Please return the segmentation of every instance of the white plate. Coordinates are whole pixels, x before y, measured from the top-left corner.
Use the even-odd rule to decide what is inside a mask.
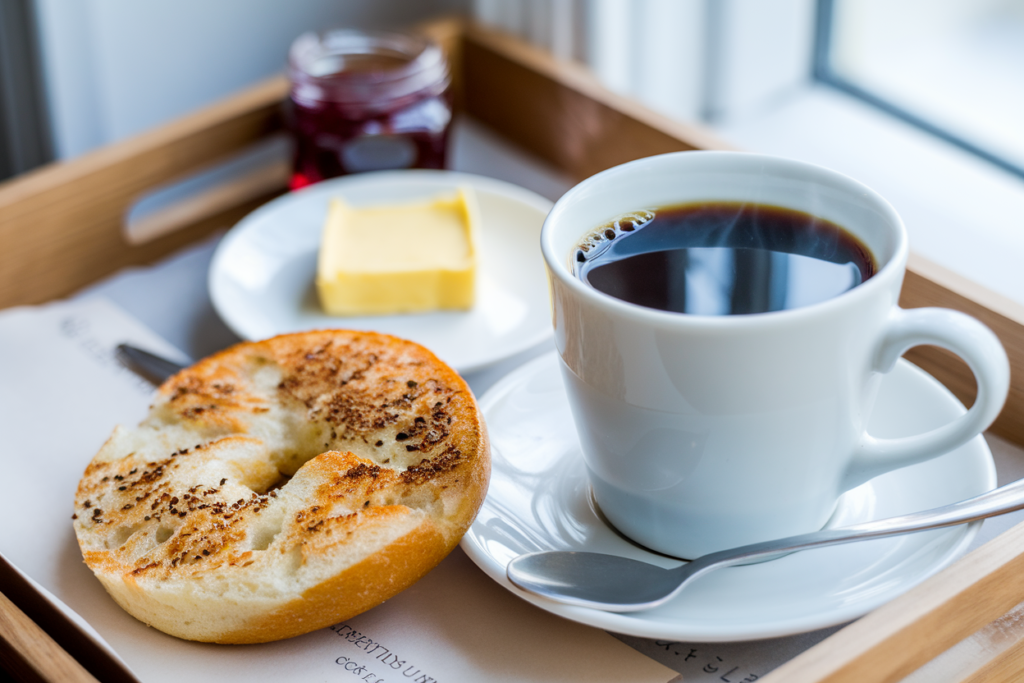
[[[551,336],[546,274],[539,248],[539,231],[552,203],[543,197],[514,185],[479,176],[445,171],[414,170],[371,173],[329,180],[269,202],[241,220],[220,242],[210,267],[209,288],[213,305],[226,324],[243,339],[256,340],[287,332],[328,328],[374,330],[413,340],[430,349],[461,373],[485,367],[529,348]],[[322,313],[315,288],[316,257],[330,197],[342,197],[357,206],[425,199],[459,186],[470,186],[478,197],[481,214],[481,260],[478,272],[477,304],[471,311],[364,317],[333,317]]]
[[[965,551],[981,523],[792,554],[771,562],[723,569],[697,581],[666,606],[640,613],[618,614],[557,604],[515,589],[504,576],[508,561],[522,553],[548,549],[592,550],[642,559],[666,567],[679,563],[632,545],[603,523],[594,509],[555,354],[548,354],[514,371],[485,394],[481,402],[492,442],[493,468],[489,493],[475,522],[461,543],[465,551],[490,577],[519,596],[555,614],[617,633],[686,642],[716,642],[758,639],[799,633],[847,622],[885,603],[951,563]],[[930,508],[977,495],[996,486],[995,470],[990,451],[980,436],[961,448],[926,463],[885,474],[845,494],[830,525],[843,525]],[[885,377],[870,425],[872,435],[888,437],[914,434],[937,426],[964,412],[963,406],[929,375],[903,360]]]

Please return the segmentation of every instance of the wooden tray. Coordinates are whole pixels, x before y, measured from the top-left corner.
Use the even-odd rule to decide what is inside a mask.
[[[201,171],[282,131],[281,104],[287,95],[287,83],[281,76],[163,127],[65,163],[53,164],[0,185],[0,307],[41,303],[64,296],[125,266],[151,263],[218,228],[227,227],[260,204],[285,191],[286,168],[266,170],[215,189],[147,219],[162,236],[138,245],[127,242],[122,231],[127,211],[142,193]],[[444,46],[453,64],[457,108],[570,176],[581,179],[616,164],[663,152],[729,147],[706,131],[670,120],[602,87],[583,66],[558,62],[544,52],[504,35],[452,18],[420,27]],[[958,681],[1012,681],[1024,676],[1024,629],[1013,627],[1024,599],[1024,526],[1020,524],[911,591],[847,627],[760,680],[768,683],[898,681],[938,656],[963,660]],[[1024,441],[1024,307],[912,254],[901,299],[903,307],[940,306],[961,310],[987,323],[1002,340],[1010,357],[1012,383],[1006,407],[991,431],[1021,446]],[[84,681],[96,679],[0,593],[0,660],[27,680]],[[939,349],[924,346],[907,355],[970,404],[976,391],[973,376],[961,360]],[[57,633],[57,639],[87,664],[79,646]],[[17,589],[0,577],[0,587],[17,603]],[[30,606],[23,605],[40,624],[49,623]]]

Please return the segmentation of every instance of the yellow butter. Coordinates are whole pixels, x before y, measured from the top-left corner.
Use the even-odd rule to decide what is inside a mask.
[[[479,219],[474,197],[468,190],[460,189],[456,194],[425,202],[354,208],[340,199],[332,199],[323,232],[318,262],[317,287],[324,311],[333,315],[387,314],[447,309],[469,309],[474,303]]]

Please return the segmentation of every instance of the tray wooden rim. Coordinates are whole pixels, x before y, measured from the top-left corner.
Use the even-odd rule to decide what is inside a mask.
[[[265,176],[184,208],[165,220],[182,228],[143,244],[129,244],[121,234],[125,212],[140,193],[205,168],[283,129],[280,106],[287,94],[287,81],[278,76],[177,121],[68,162],[52,164],[0,185],[0,307],[35,304],[58,298],[124,266],[149,263],[232,222],[284,190],[282,174]],[[419,27],[443,45],[452,60],[458,107],[520,147],[578,179],[634,158],[671,151],[730,148],[707,130],[670,120],[606,89],[582,66],[564,63],[520,40],[459,19],[445,19]],[[908,593],[845,628],[760,680],[769,682],[819,682],[897,680],[1014,608],[1024,595],[1024,528],[1023,524],[998,537]],[[1005,410],[991,430],[1021,446],[1024,442],[1024,307],[917,255],[911,257],[900,303],[905,307],[940,306],[962,310],[991,326],[1010,355],[1012,384]],[[45,666],[56,644],[6,600],[0,599],[0,649],[31,665],[40,681],[86,680],[77,669]],[[944,352],[928,346],[907,355],[968,402],[973,401],[974,381],[968,367]],[[1009,666],[1024,649],[1019,643],[985,665],[1011,678],[1020,665]]]

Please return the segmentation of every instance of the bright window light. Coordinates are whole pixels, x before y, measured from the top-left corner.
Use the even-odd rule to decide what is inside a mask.
[[[825,0],[821,4],[826,24],[821,27],[818,75],[976,153],[1019,175],[1024,175],[1024,0]]]

